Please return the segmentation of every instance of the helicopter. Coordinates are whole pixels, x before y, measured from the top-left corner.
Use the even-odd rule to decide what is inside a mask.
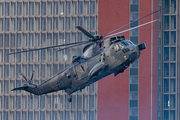
[[[82,32],[91,39],[90,40],[79,42],[66,44],[53,46],[27,50],[18,52],[10,53],[8,55],[26,52],[51,48],[58,47],[66,47],[64,48],[60,48],[58,51],[85,44],[87,44],[83,49],[83,55],[79,56],[73,56],[71,65],[53,76],[42,83],[38,85],[31,83],[34,75],[34,70],[29,81],[22,73],[21,75],[26,81],[23,86],[12,89],[12,91],[17,90],[24,90],[31,93],[36,95],[40,95],[49,93],[61,90],[65,90],[65,91],[69,96],[68,102],[72,102],[72,96],[71,94],[79,90],[81,90],[93,83],[111,74],[117,75],[124,72],[129,66],[139,58],[142,50],[146,49],[145,43],[141,43],[136,46],[131,40],[126,40],[124,35],[114,36],[116,35],[148,24],[158,20],[154,20],[144,24],[116,33],[110,34],[128,25],[134,23],[132,22],[111,32],[103,36],[97,35],[93,35],[80,26],[75,27]],[[159,11],[158,10],[133,22],[135,22],[152,14]],[[103,38],[107,38],[107,39],[103,41]]]

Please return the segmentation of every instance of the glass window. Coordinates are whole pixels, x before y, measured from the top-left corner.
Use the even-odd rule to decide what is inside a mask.
[[[139,4],[139,0],[130,0],[130,4]]]
[[[176,79],[170,79],[170,92],[172,93],[176,92]]]
[[[84,29],[89,30],[90,29],[89,26],[89,17],[85,17],[84,20]]]
[[[170,38],[171,36],[171,45],[175,45],[176,43],[176,31],[172,31],[170,32],[171,34]]]
[[[0,32],[3,32],[3,27],[4,23],[3,22],[3,18],[0,18]]]
[[[45,109],[45,96],[40,96],[40,109]]]
[[[84,3],[85,15],[89,15],[89,1],[84,1]],[[94,2],[93,0],[92,2]]]
[[[77,15],[77,1],[72,1],[72,15]]]
[[[164,45],[169,45],[169,31],[164,31]]]
[[[170,107],[171,109],[175,109],[177,105],[176,104],[176,98],[175,94],[170,94]]]
[[[138,120],[138,116],[129,116],[129,120]]]
[[[42,18],[41,21],[41,29],[42,31],[46,31],[46,18]]]
[[[54,17],[53,20],[53,27],[54,31],[58,31],[58,17]]]
[[[9,96],[4,96],[4,109],[9,109]],[[8,120],[8,119],[7,118],[7,120]]]
[[[129,21],[131,22],[130,27],[131,28],[135,27],[139,25],[139,22],[138,24],[139,21],[133,22],[135,21]]]
[[[169,79],[164,79],[164,93],[168,93],[169,91]]]
[[[27,118],[27,113],[28,112],[24,111],[22,113],[22,120],[28,119]]]
[[[10,26],[10,22],[9,18],[5,18],[5,31],[9,31]]]
[[[176,61],[176,47],[171,47],[170,56],[171,61]]]
[[[41,2],[41,15],[46,15],[46,2]]]
[[[29,36],[29,47],[34,47],[34,33],[30,33]]]
[[[9,47],[9,34],[5,34],[4,39],[4,47]]]
[[[96,22],[95,17],[90,17],[90,30],[95,30],[96,26]]]
[[[91,1],[90,4],[90,13],[91,15],[95,15],[96,13],[96,5],[95,1]]]
[[[66,15],[71,15],[71,1],[66,1]]]
[[[164,77],[169,77],[169,63],[164,63]]]
[[[36,15],[40,15],[40,2],[35,2],[35,10],[36,8],[35,13]]]
[[[35,24],[36,30],[36,31],[40,31],[40,18],[35,18],[35,22],[36,26]]]
[[[164,3],[164,7],[166,8],[167,6],[167,9],[164,10],[164,13],[167,14],[169,13],[169,7],[168,7],[170,4],[170,0],[165,0]]]
[[[2,1],[0,4],[0,16],[3,16],[4,14],[3,15],[4,11],[4,3]]]
[[[48,9],[47,13],[48,15],[52,15],[53,7],[52,6],[52,2],[48,2],[48,6],[47,4]]]
[[[42,65],[41,66],[41,77],[44,78],[46,77],[46,68],[44,64]]]
[[[130,30],[130,36],[138,36],[139,32],[139,29],[137,28]]]
[[[11,47],[15,47],[15,34],[11,34],[11,43],[10,41]],[[0,39],[1,39],[1,38],[0,37]],[[1,44],[1,43],[0,42],[0,44]]]
[[[34,15],[34,2],[29,2],[29,14],[30,16]]]
[[[176,63],[170,63],[170,77],[175,77],[176,75]]]
[[[171,29],[176,29],[176,17],[177,16],[173,15],[171,17]]]
[[[130,20],[137,20],[139,17],[139,13],[137,12],[130,12]]]
[[[176,0],[171,0],[171,5],[173,6],[170,7],[171,11],[172,14],[176,13]]]
[[[34,31],[34,18],[29,18],[29,31]]]
[[[138,114],[138,108],[131,108],[133,107],[129,108],[129,115],[132,116],[137,116]]]
[[[52,31],[52,17],[48,17],[47,20],[47,29],[48,31]]]
[[[64,17],[60,17],[60,31],[64,31]]]
[[[130,68],[130,75],[138,75],[138,68]]]
[[[95,102],[94,99],[95,101],[94,95],[89,95],[89,109],[94,109],[95,107]]]
[[[169,61],[169,47],[164,47],[164,61]]]
[[[130,100],[137,100],[138,98],[138,92],[130,92],[129,97]]]
[[[17,2],[17,14],[18,16],[22,16],[22,2]]]
[[[40,111],[40,120],[45,120],[45,111]]]
[[[5,16],[9,16],[10,14],[10,3],[6,3],[5,1]]]
[[[164,29],[167,30],[169,29],[169,16],[164,16]]]
[[[130,107],[138,107],[138,100],[130,100]]]
[[[17,31],[21,31],[22,29],[22,18],[17,18]]]
[[[169,98],[169,94],[165,94],[164,97],[164,109],[170,108],[169,107],[169,102],[170,104]]]
[[[138,91],[138,84],[130,84],[130,91]]]
[[[32,111],[28,111],[28,120],[32,120],[33,119],[33,112]],[[36,116],[34,118],[36,118],[38,114],[38,120],[39,120],[39,112],[35,111],[34,115]]]
[[[130,83],[133,84],[138,84],[138,75],[130,75]]]
[[[24,31],[28,31],[28,18],[23,18],[23,29]],[[31,19],[32,19],[32,18],[31,17]]]
[[[82,120],[82,111],[78,111],[77,114],[77,118],[78,120]]]
[[[23,2],[23,10],[24,16],[28,16],[28,2]]]
[[[64,1],[60,1],[60,15],[64,15],[65,14],[64,11]]]
[[[9,49],[5,49],[4,52],[4,62],[7,63],[9,62],[9,55],[6,55],[9,53]]]
[[[139,10],[139,5],[130,5],[130,11],[133,12],[138,12]]]
[[[54,15],[58,15],[58,10],[59,12],[58,7],[58,2],[54,2],[54,5],[53,9],[54,7],[53,13]]]
[[[21,109],[21,96],[16,96],[16,109]]]
[[[21,34],[19,32],[17,35],[17,45],[16,43],[17,47],[21,47],[22,45]]]
[[[82,109],[82,95],[77,95],[77,109]]]
[[[66,30],[69,31],[71,30],[71,18],[70,17],[66,17]]]
[[[78,1],[78,13],[79,15],[83,15],[83,1]]]

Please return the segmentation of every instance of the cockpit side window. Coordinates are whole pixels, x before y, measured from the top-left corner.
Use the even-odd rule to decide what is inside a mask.
[[[118,43],[114,45],[115,52],[116,51],[122,50],[121,49],[121,47]]]
[[[125,46],[129,46],[127,45],[129,44],[124,41],[120,42]]]

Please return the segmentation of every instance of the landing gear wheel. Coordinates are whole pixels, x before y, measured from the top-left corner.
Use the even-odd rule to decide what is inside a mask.
[[[68,102],[72,102],[72,96],[70,95],[68,99]]]

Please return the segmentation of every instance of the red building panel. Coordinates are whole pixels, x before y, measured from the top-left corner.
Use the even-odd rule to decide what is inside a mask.
[[[97,120],[128,120],[128,118],[129,118],[127,114],[129,111],[127,107],[120,107],[122,108],[118,107],[113,107],[109,108],[98,108],[97,114],[98,114],[97,118],[99,119]]]
[[[154,24],[149,24],[139,28],[139,43],[146,42],[146,50],[142,51],[139,61],[139,97],[138,101],[139,111],[138,116],[139,120],[156,120],[157,118],[157,60],[157,22],[152,23]],[[120,119],[125,120],[129,120],[129,69],[123,73],[115,77],[111,75],[103,79],[98,82],[98,120],[118,120]],[[98,34],[103,35],[129,23],[130,5],[130,0],[99,0],[98,21]],[[158,5],[157,1],[153,0],[139,0],[139,8],[140,12],[139,17],[140,18],[156,10]],[[151,21],[157,19],[157,15],[153,15],[139,21],[139,24],[143,24]],[[123,33],[128,40],[129,38],[129,32],[125,32],[127,33]],[[129,25],[121,30],[129,29]]]

